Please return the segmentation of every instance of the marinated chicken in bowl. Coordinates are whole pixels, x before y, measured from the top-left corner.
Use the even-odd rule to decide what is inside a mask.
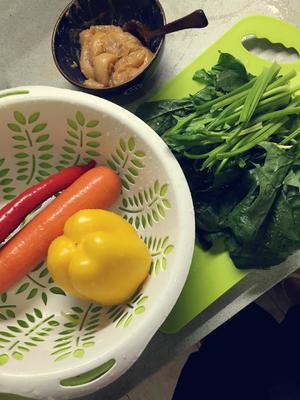
[[[139,74],[151,61],[153,57],[153,53],[138,40],[135,36],[128,32],[124,32],[121,27],[110,25],[102,25],[98,26],[92,26],[80,33],[81,54],[80,59],[80,67],[83,74],[87,78],[84,83],[86,87],[93,88],[105,88],[118,86],[129,81]]]

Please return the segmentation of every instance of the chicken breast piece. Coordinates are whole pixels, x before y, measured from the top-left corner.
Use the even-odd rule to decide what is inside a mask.
[[[119,58],[115,55],[110,53],[103,53],[94,58],[94,70],[95,80],[100,83],[104,86],[109,86],[111,76],[114,68],[114,64],[118,59]]]
[[[80,33],[81,52],[80,61],[81,72],[86,76],[85,86],[93,88],[117,86],[132,79],[144,69],[151,61],[153,57],[153,53],[147,48],[142,45],[138,38],[116,26],[100,25],[102,26],[92,26]]]

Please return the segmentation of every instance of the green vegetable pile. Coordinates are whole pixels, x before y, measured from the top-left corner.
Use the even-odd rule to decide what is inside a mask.
[[[218,62],[210,71],[201,69],[195,73],[193,79],[207,85],[196,94],[179,100],[164,100],[145,103],[137,111],[137,115],[150,125],[164,140],[175,154],[183,169],[191,190],[195,208],[198,237],[201,243],[207,248],[216,240],[222,239],[237,268],[265,268],[282,262],[291,254],[300,248],[300,97],[296,95],[300,86],[293,86],[290,81],[296,75],[295,70],[280,76],[280,67],[275,63],[269,68],[265,68],[258,77],[248,74],[242,63],[231,55],[226,53],[221,53]]]

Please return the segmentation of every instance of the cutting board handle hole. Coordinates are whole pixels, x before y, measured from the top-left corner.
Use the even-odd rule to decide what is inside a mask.
[[[259,57],[272,62],[276,61],[281,64],[293,63],[299,60],[300,56],[298,52],[295,48],[288,48],[281,43],[274,43],[266,38],[258,38],[255,34],[250,34],[245,36],[240,40],[244,48],[251,53]]]

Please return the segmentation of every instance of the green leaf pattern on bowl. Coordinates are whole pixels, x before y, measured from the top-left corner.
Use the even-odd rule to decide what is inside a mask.
[[[85,163],[89,162],[92,158],[96,158],[100,156],[99,150],[101,133],[98,128],[99,122],[98,120],[89,120],[87,121],[84,115],[81,111],[77,111],[75,115],[71,118],[67,118],[66,125],[66,131],[67,135],[64,141],[64,145],[61,150],[61,158],[57,167],[57,169],[61,169],[67,166],[75,164]]]
[[[13,113],[13,121],[7,124],[11,138],[14,142],[13,147],[15,151],[14,155],[16,164],[18,167],[16,177],[16,181],[24,181],[27,185],[31,185],[48,177],[51,173],[52,164],[49,162],[53,158],[52,149],[54,147],[50,140],[50,134],[47,129],[48,124],[40,119],[40,112],[34,112],[27,116],[18,110]]]
[[[0,354],[0,365],[4,365],[12,358],[19,361],[23,360],[25,356],[32,348],[37,347],[42,343],[59,324],[55,319],[55,314],[45,316],[41,310],[37,308],[33,308],[30,312],[26,312],[22,319],[15,319],[13,324],[7,325],[6,329],[0,331],[0,347],[3,353]]]
[[[78,306],[72,307],[68,313],[64,314],[66,321],[63,325],[63,329],[58,332],[58,337],[55,341],[51,355],[54,359],[55,362],[64,360],[70,356],[73,356],[77,358],[82,358],[85,354],[85,348],[95,345],[95,335],[99,327],[102,307],[91,302],[85,310]]]
[[[131,137],[127,140],[121,137],[118,146],[115,151],[111,156],[111,159],[107,160],[107,164],[115,171],[120,173],[123,187],[126,190],[130,190],[130,187],[136,183],[136,179],[140,174],[140,170],[146,166],[143,161],[145,154],[142,150],[136,149],[136,144],[134,139],[135,138]]]
[[[149,187],[131,196],[125,197],[122,198],[122,205],[118,208],[123,213],[123,217],[137,229],[141,227],[145,229],[147,226],[151,228],[154,224],[165,218],[166,211],[171,207],[168,199],[166,198],[168,190],[168,185],[166,184],[161,185],[159,181],[155,179],[155,182]]]

